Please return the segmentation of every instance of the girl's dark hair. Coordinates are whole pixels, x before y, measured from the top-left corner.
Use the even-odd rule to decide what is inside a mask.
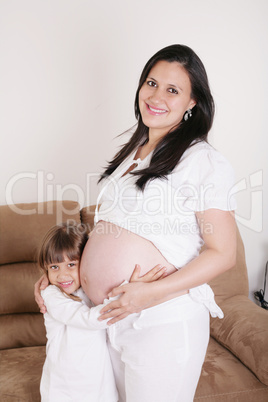
[[[183,119],[180,124],[165,135],[159,142],[154,150],[149,167],[140,170],[129,172],[139,177],[136,182],[137,187],[144,190],[146,184],[151,180],[157,178],[166,178],[169,173],[176,167],[185,151],[195,139],[197,141],[207,140],[207,135],[213,123],[214,111],[214,102],[210,90],[207,75],[203,64],[199,58],[193,50],[186,46],[177,44],[166,47],[159,51],[148,61],[143,70],[140,78],[135,100],[135,115],[138,121],[136,130],[129,141],[121,149],[109,163],[107,168],[101,176],[100,181],[111,174],[138,146],[143,145],[148,141],[149,128],[143,124],[139,106],[139,92],[151,70],[159,61],[176,62],[183,66],[189,77],[191,84],[191,98],[195,100],[196,104],[192,110],[192,116],[186,121]]]
[[[85,229],[81,224],[77,224],[72,221],[72,224],[65,223],[52,227],[47,233],[44,238],[38,254],[38,264],[43,271],[47,274],[47,269],[48,265],[56,263],[60,263],[64,261],[64,257],[67,256],[68,259],[72,261],[76,260],[80,260],[84,248],[87,241],[88,237],[87,233]]]

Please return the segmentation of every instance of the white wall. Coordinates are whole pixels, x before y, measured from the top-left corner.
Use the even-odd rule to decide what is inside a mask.
[[[210,137],[212,144],[230,160],[235,170],[239,186],[237,218],[246,249],[251,291],[259,290],[263,284],[265,262],[268,258],[267,213],[267,158],[266,123],[268,84],[267,74],[268,68],[268,4],[266,0],[191,0],[187,2],[179,0],[112,0],[0,0],[0,93],[1,171],[0,204],[39,201],[59,198],[79,200],[82,206],[94,203],[96,196],[96,176],[109,158],[113,156],[119,144],[126,141],[122,138],[112,140],[115,136],[132,126],[135,122],[133,110],[134,95],[141,70],[149,57],[162,47],[175,43],[183,43],[193,48],[201,58],[206,66],[217,107],[215,123]]]

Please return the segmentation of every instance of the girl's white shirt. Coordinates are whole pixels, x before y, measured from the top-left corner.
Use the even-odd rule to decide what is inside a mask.
[[[44,317],[47,334],[46,359],[43,369],[40,387],[43,402],[67,402],[75,401],[84,402],[88,401],[97,402],[117,402],[117,393],[110,358],[106,342],[106,335],[107,321],[98,321],[101,308],[112,300],[105,300],[104,304],[94,307],[81,288],[74,293],[83,301],[74,301],[62,293],[58,287],[51,285],[41,292],[47,311]]]

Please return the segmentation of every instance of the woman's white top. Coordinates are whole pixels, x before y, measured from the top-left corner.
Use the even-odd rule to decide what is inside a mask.
[[[203,242],[199,227],[196,219],[195,212],[213,208],[227,211],[236,209],[236,203],[233,196],[234,182],[234,175],[232,167],[226,159],[205,141],[196,143],[185,151],[179,163],[167,179],[155,179],[148,183],[143,192],[137,188],[135,184],[137,177],[130,174],[123,175],[133,163],[137,164],[135,170],[144,168],[149,165],[152,153],[142,160],[140,159],[134,160],[136,151],[132,154],[107,178],[103,181],[97,204],[102,204],[95,214],[95,224],[100,220],[109,221],[149,240],[157,247],[169,263],[173,264],[177,269],[183,266],[198,255]],[[213,229],[208,226],[201,229],[209,231]]]
[[[81,288],[74,293],[82,299],[81,302],[72,300],[61,292],[58,287],[51,285],[41,292],[48,312],[44,316],[47,335],[46,358],[43,369],[40,387],[42,402],[72,402],[76,401],[83,402],[118,402],[117,393],[109,354],[106,342],[106,336],[107,320],[97,321],[102,307],[112,300],[105,300],[104,304],[92,308],[91,303]]]
[[[155,179],[148,183],[143,192],[137,188],[135,184],[137,177],[130,174],[123,175],[131,165],[136,164],[135,171],[149,166],[152,155],[152,151],[144,160],[139,159],[135,160],[136,150],[109,176],[103,180],[97,203],[95,214],[95,224],[101,220],[111,222],[140,236],[152,242],[167,260],[178,269],[199,255],[200,249],[204,243],[196,217],[195,212],[211,209],[218,209],[226,211],[236,210],[236,202],[234,198],[234,172],[226,158],[206,142],[202,141],[195,143],[185,151],[179,163],[166,179]],[[196,288],[196,298],[214,297],[213,292],[206,286]],[[201,229],[209,233],[214,229],[208,225]]]

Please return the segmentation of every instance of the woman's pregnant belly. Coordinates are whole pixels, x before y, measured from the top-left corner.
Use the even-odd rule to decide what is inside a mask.
[[[91,233],[88,241],[83,252],[80,267],[81,284],[88,297],[96,304],[102,303],[104,299],[113,288],[118,286],[125,280],[129,280],[136,264],[141,265],[141,275],[143,275],[156,265],[161,264],[167,268],[167,274],[171,274],[177,270],[168,262],[156,247],[148,240],[111,223],[100,221]]]

